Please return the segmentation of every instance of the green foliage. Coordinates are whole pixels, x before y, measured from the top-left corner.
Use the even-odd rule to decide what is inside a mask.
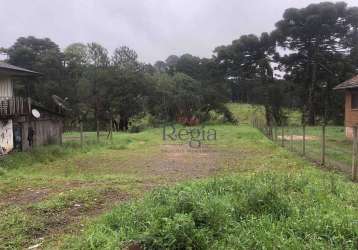
[[[27,241],[31,242],[31,241],[35,240],[36,236],[40,234],[43,230],[44,225],[42,221],[36,220],[34,216],[29,215],[18,208],[11,208],[9,209],[0,210],[0,244],[0,248],[5,249],[19,249],[23,246],[23,242]]]
[[[230,114],[220,107],[229,100],[264,105],[267,122],[285,123],[285,107],[295,108],[305,115],[308,121],[312,124],[327,117],[336,124],[342,123],[343,110],[342,106],[343,96],[333,90],[334,86],[354,75],[358,64],[358,14],[357,7],[349,7],[343,2],[334,3],[324,2],[316,4],[311,4],[304,8],[290,8],[285,11],[281,20],[277,21],[275,30],[271,33],[265,32],[258,36],[251,34],[243,35],[228,45],[216,47],[212,58],[201,58],[188,54],[170,56],[164,61],[159,61],[152,65],[139,62],[137,52],[126,46],[119,47],[110,55],[105,47],[97,43],[82,44],[78,43],[71,44],[62,52],[57,44],[47,38],[21,37],[9,48],[1,50],[7,54],[9,63],[38,71],[45,75],[37,81],[29,81],[16,87],[16,94],[24,96],[28,90],[33,98],[51,108],[56,108],[51,96],[55,94],[63,98],[68,97],[66,104],[71,108],[71,121],[80,118],[94,125],[86,127],[95,129],[97,120],[106,121],[113,117],[116,130],[129,130],[129,120],[142,112],[150,113],[158,121],[174,121],[179,116],[198,116],[206,118],[209,112],[213,111],[224,114],[225,118],[230,120]],[[291,50],[288,55],[283,56],[278,53],[282,47]],[[275,70],[284,71],[284,76],[275,74]]]
[[[41,202],[40,202],[30,207],[38,213],[42,213],[42,214],[59,212],[67,208],[75,207],[73,206],[77,205],[82,209],[86,209],[86,207],[91,207],[95,202],[95,200],[100,198],[101,193],[103,193],[103,190],[96,189],[92,188],[80,188],[82,189],[71,190],[64,193],[60,193],[56,196],[51,199]]]
[[[185,248],[206,249],[250,249],[280,247],[286,249],[355,249],[358,235],[356,211],[358,207],[357,186],[338,174],[317,169],[271,142],[255,129],[247,125],[239,125],[222,124],[206,126],[217,131],[218,139],[215,150],[236,156],[237,161],[229,169],[223,168],[213,177],[205,180],[183,183],[178,186],[164,187],[149,193],[142,199],[124,203],[88,225],[83,232],[73,235],[73,231],[80,230],[74,225],[68,225],[68,237],[61,236],[59,245],[69,249],[120,249],[131,244],[138,243],[149,248],[160,248],[164,246],[169,249]],[[6,205],[1,207],[0,218],[0,247],[24,248],[36,244],[39,237],[46,235],[43,245],[45,249],[48,243],[55,244],[52,232],[68,220],[71,212],[87,212],[93,217],[92,210],[108,198],[107,194],[117,188],[129,193],[134,192],[142,193],[149,183],[155,185],[163,184],[162,175],[148,176],[142,169],[148,158],[157,157],[161,142],[161,129],[149,129],[139,133],[114,133],[113,142],[95,143],[96,133],[85,133],[85,141],[89,141],[82,152],[78,141],[66,142],[64,149],[65,154],[57,152],[57,160],[49,161],[45,158],[30,158],[32,152],[20,154],[22,162],[8,162],[5,175],[0,177],[0,192],[5,197],[19,191],[25,193],[44,189],[52,191],[47,196],[23,205],[14,204],[15,208]],[[73,138],[79,134],[73,132],[65,134],[65,138]],[[336,139],[340,138],[341,128],[335,128]],[[239,107],[230,103],[236,109],[254,108],[250,106]],[[41,148],[45,154],[51,147]],[[321,131],[315,130],[316,135]]]
[[[32,36],[18,38],[14,44],[6,51],[9,57],[9,63],[18,66],[30,69],[42,73],[43,75],[41,82],[29,80],[19,80],[22,84],[15,88],[16,92],[15,94],[26,96],[26,91],[30,90],[33,98],[36,100],[40,100],[48,104],[53,104],[51,100],[51,95],[55,93],[61,96],[69,90],[67,85],[60,86],[64,71],[62,62],[63,60],[63,55],[60,50],[59,46],[48,38],[42,39],[36,38]]]
[[[48,163],[56,160],[60,158],[63,158],[71,154],[74,150],[79,149],[79,144],[74,144],[69,143],[63,147],[56,145],[52,145],[44,147],[38,147],[30,152],[20,152],[13,155],[9,155],[0,161],[0,169],[5,169],[5,170],[24,167],[36,163]]]
[[[263,120],[265,119],[265,111],[263,107],[258,105],[242,104],[234,103],[230,103],[226,105],[233,115],[237,121],[241,124],[250,124],[254,116],[258,119]]]
[[[220,91],[216,91],[217,98],[212,97],[213,94],[209,91],[205,89],[204,83],[197,80],[184,73],[174,73],[173,75],[165,74],[155,74],[153,81],[155,84],[154,94],[156,98],[151,99],[148,104],[150,113],[158,119],[162,121],[174,121],[178,118],[183,117],[190,117],[195,116],[205,121],[210,111],[212,111],[223,114],[225,119],[231,121],[232,119],[231,115],[223,105],[223,99],[219,97]],[[210,89],[212,91],[219,90],[214,87]]]
[[[144,114],[141,114],[131,118],[129,124],[130,122],[129,128],[129,132],[133,133],[137,133],[144,130],[144,129],[149,128],[153,125],[152,122],[152,117],[143,113]]]
[[[310,248],[353,249],[357,248],[358,226],[355,222],[357,219],[355,194],[357,187],[332,174],[330,183],[326,181],[327,174],[310,168],[302,171],[300,175],[278,172],[267,172],[250,175],[238,175],[183,184],[172,188],[161,188],[147,195],[143,200],[121,205],[88,227],[80,239],[71,237],[64,248],[71,249],[113,249],[126,246],[131,242],[137,242],[146,249],[215,249],[238,248],[243,249],[280,247],[294,249]]]
[[[346,3],[342,2],[333,3],[329,2],[324,2],[316,4],[311,4],[304,8],[299,9],[291,8],[286,10],[281,20],[276,23],[276,29],[272,34],[282,47],[292,50],[294,52],[283,57],[279,60],[285,68],[286,72],[286,79],[294,83],[292,91],[292,96],[299,97],[292,99],[292,104],[305,112],[306,118],[310,125],[314,125],[317,120],[322,118],[324,112],[331,119],[338,121],[342,112],[341,103],[343,102],[342,95],[336,94],[333,89],[337,84],[348,79],[351,75],[355,73],[356,66],[351,60],[352,57],[342,52],[341,48],[354,49],[355,45],[350,42],[354,28],[356,25],[355,21],[358,15],[352,10],[355,8],[348,8]]]

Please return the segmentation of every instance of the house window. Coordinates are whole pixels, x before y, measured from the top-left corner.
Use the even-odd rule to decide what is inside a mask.
[[[352,92],[351,95],[352,99],[351,97],[351,108],[354,109],[358,109],[358,92]]]

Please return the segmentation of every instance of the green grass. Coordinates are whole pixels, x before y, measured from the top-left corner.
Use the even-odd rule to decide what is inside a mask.
[[[263,106],[261,105],[246,104],[238,103],[228,103],[227,105],[228,109],[232,112],[235,118],[242,124],[251,124],[253,118],[255,118],[263,122],[265,122],[265,110]],[[297,110],[292,110],[284,107],[283,112],[284,115],[287,119],[287,124],[291,125],[292,126],[296,126],[301,124],[301,112]]]
[[[325,156],[327,165],[332,167],[336,167],[348,173],[350,170],[352,158],[352,141],[346,138],[345,133],[345,128],[340,126],[327,126],[325,130],[326,138],[326,150]],[[306,128],[306,138],[308,138],[306,141],[306,156],[311,159],[318,162],[321,160],[322,140],[322,126],[317,126],[313,127],[308,125]],[[285,133],[289,138],[291,134],[297,136],[303,136],[303,131],[302,127],[285,127]],[[303,149],[302,148],[302,138],[297,140],[293,140],[292,146],[295,151],[301,154]],[[284,145],[288,148],[291,148],[291,143],[287,137]],[[282,128],[277,128],[278,136],[281,136],[281,132]],[[277,144],[281,144],[280,138]]]
[[[326,126],[326,164],[350,174],[352,161],[352,141],[346,138],[345,133],[345,128],[342,126]],[[306,140],[306,156],[310,159],[316,162],[321,162],[321,148],[322,126],[306,126],[306,136],[315,137],[312,139]],[[230,103],[228,106],[232,113],[240,120],[246,123],[250,123],[251,117],[255,117],[261,121],[265,121],[265,113],[263,107],[245,104]],[[301,113],[296,110],[285,109],[284,112],[286,114],[289,127],[285,126],[285,135],[291,135],[302,136]],[[292,144],[293,149],[298,153],[302,153],[302,140],[294,140]],[[284,143],[287,148],[292,147],[288,140]],[[281,129],[283,128],[277,127],[278,136],[281,136]],[[278,144],[281,144],[280,139]]]
[[[101,136],[101,142],[96,144],[96,133],[86,133],[85,144],[83,148],[80,147],[79,140],[65,142],[62,146],[54,145],[36,148],[30,152],[23,152],[10,155],[0,160],[0,249],[20,249],[39,243],[38,237],[42,238],[57,227],[63,227],[69,222],[69,226],[74,215],[69,214],[75,209],[82,213],[102,208],[101,203],[112,206],[110,199],[112,194],[119,193],[125,195],[129,194],[134,197],[141,193],[143,175],[129,171],[119,171],[115,169],[116,164],[128,161],[137,153],[143,156],[152,155],[157,149],[151,147],[161,141],[160,130],[153,129],[138,134],[114,133],[113,143]],[[79,137],[78,133],[65,133],[65,138]],[[13,202],[10,197],[18,197]]]
[[[115,133],[113,142],[108,142],[103,135],[97,145],[95,133],[87,133],[84,149],[79,146],[78,133],[66,133],[66,137],[75,141],[66,141],[64,145],[39,148],[31,152],[15,154],[0,161],[0,249],[23,249],[40,242],[43,249],[120,249],[131,244],[139,244],[148,249],[271,249],[275,247],[285,249],[356,249],[358,237],[358,210],[357,186],[338,173],[322,171],[303,159],[270,141],[259,131],[243,123],[250,122],[250,112],[258,109],[248,105],[244,107],[230,104],[236,117],[240,117],[240,127],[231,124],[206,126],[217,131],[217,139],[211,147],[219,152],[215,157],[221,170],[196,181],[186,181],[177,185],[164,177],[170,174],[161,168],[159,172],[146,171],[149,165],[161,161],[172,164],[160,150],[162,142],[162,129],[150,129],[135,134]],[[341,139],[341,128],[326,128],[332,139],[328,142],[340,146],[348,143]],[[127,202],[122,202],[97,219],[97,214],[102,213],[114,205],[113,195],[123,195],[132,199]],[[185,158],[185,163],[200,169],[194,158],[194,163]],[[308,134],[319,135],[320,130],[309,128]],[[150,192],[148,187],[164,186]],[[312,142],[312,152],[317,147],[316,142]],[[203,157],[204,153],[198,154],[198,158]],[[45,193],[39,196],[35,192]]]
[[[240,124],[251,124],[252,117],[256,117],[263,120],[265,119],[265,112],[263,107],[259,105],[244,104],[232,103],[228,103],[227,106],[228,108],[233,114]]]
[[[43,221],[36,217],[28,214],[21,209],[17,207],[13,207],[6,209],[0,209],[0,237],[1,241],[0,246],[1,249],[18,249],[22,247],[23,242],[30,242],[34,240],[42,231],[44,227]]]
[[[121,205],[94,223],[88,226],[85,232],[80,236],[66,238],[65,249],[116,249],[125,247],[135,242],[147,249],[269,249],[273,248],[292,249],[356,249],[358,233],[358,200],[356,194],[357,186],[344,180],[336,175],[322,172],[308,167],[297,173],[293,174],[286,172],[271,171],[257,174],[244,174],[187,183],[171,188],[162,188],[149,194],[142,200]]]

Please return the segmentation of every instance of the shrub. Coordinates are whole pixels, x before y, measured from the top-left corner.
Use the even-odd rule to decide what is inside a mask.
[[[306,249],[310,248],[331,249],[356,249],[357,245],[358,231],[355,194],[358,188],[346,183],[335,175],[335,181],[326,182],[327,176],[323,173],[306,171],[301,175],[294,176],[278,173],[262,173],[249,176],[237,176],[211,179],[207,181],[200,181],[183,184],[172,188],[163,188],[155,190],[149,194],[142,200],[121,205],[95,223],[89,226],[80,240],[76,238],[70,239],[64,248],[97,249],[116,249],[125,247],[131,242],[136,242],[146,249],[246,249],[269,248],[279,246],[284,249]],[[334,194],[340,189],[340,195]],[[348,192],[344,190],[353,190]]]

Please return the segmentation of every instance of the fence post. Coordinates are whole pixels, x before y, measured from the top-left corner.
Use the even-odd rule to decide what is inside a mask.
[[[263,127],[262,122],[263,121],[259,120],[259,128],[262,133],[263,131]]]
[[[306,129],[305,124],[303,124],[302,131],[303,134],[302,139],[302,153],[304,157],[306,153]]]
[[[321,163],[324,167],[325,165],[325,152],[326,146],[325,144],[326,140],[325,136],[326,138],[325,128],[325,124],[323,124],[322,127],[322,139],[321,148],[322,146],[321,151]]]
[[[357,150],[358,152],[357,145],[357,127],[355,124],[353,127],[353,144],[352,161],[352,180],[355,181],[356,181],[357,177]]]
[[[274,127],[274,141],[277,142],[277,137],[278,139],[277,134],[277,125],[275,122]]]
[[[290,133],[290,150],[293,151],[293,131],[291,128]]]
[[[110,126],[109,128],[110,138],[111,143],[113,140],[113,121],[111,116],[110,121],[109,127]]]
[[[83,149],[84,142],[83,133],[83,122],[81,118],[80,123],[80,140],[81,148]]]
[[[262,132],[262,125],[261,120],[258,120],[258,126],[260,131]]]
[[[284,147],[284,125],[282,125],[282,127],[281,131],[282,129],[281,134],[281,146]]]
[[[100,124],[98,118],[96,121],[97,138],[97,144],[100,140]]]

